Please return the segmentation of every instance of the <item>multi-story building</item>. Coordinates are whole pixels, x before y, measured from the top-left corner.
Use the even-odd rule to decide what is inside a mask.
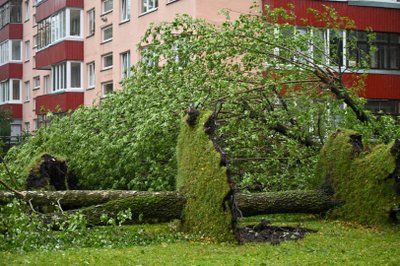
[[[95,104],[109,93],[121,87],[121,82],[129,73],[130,66],[139,60],[140,54],[136,46],[150,23],[171,20],[178,14],[185,13],[198,18],[202,18],[214,23],[221,23],[225,17],[219,14],[221,9],[228,8],[236,14],[249,11],[253,0],[230,1],[226,0],[61,0],[0,0],[0,108],[11,110],[13,119],[12,128],[12,136],[20,135],[22,131],[33,131],[46,122],[46,113],[50,111],[60,114],[73,110],[82,105],[90,105]]]
[[[121,82],[129,73],[130,66],[139,60],[140,54],[136,45],[150,23],[171,20],[179,13],[184,13],[216,23],[222,22],[225,18],[218,12],[223,8],[228,8],[236,14],[249,11],[253,0],[86,0],[0,0],[0,108],[11,109],[13,118],[12,135],[17,136],[23,131],[33,131],[46,121],[45,114],[49,111],[61,114],[84,105],[96,104],[109,93],[121,87]],[[400,111],[400,2],[393,0],[360,1],[344,0],[329,1],[315,0],[262,0],[262,4],[277,7],[293,3],[298,17],[311,17],[306,8],[321,9],[323,4],[333,6],[342,14],[355,20],[359,30],[357,34],[359,48],[369,49],[363,31],[369,26],[377,32],[376,44],[378,51],[371,61],[371,68],[366,85],[365,96],[368,100],[368,106],[374,110],[383,110],[397,115]],[[342,66],[348,66],[355,63],[343,56]],[[342,42],[345,43],[349,33],[343,30]],[[344,46],[342,53],[346,56],[346,50]],[[329,29],[324,33],[329,35]]]
[[[341,54],[341,61],[339,65],[344,72],[343,78],[345,82],[352,82],[352,75],[345,69],[350,69],[356,65],[361,58],[362,53],[354,54],[348,57],[350,51],[346,48],[346,42],[351,38],[357,38],[357,48],[369,54],[371,45],[375,46],[377,50],[370,58],[370,67],[367,71],[368,75],[366,79],[365,90],[360,94],[367,99],[366,107],[374,112],[379,111],[383,111],[390,114],[400,115],[400,0],[332,0],[328,1],[316,0],[262,0],[263,5],[268,5],[272,7],[283,7],[287,8],[290,3],[294,5],[294,12],[298,18],[307,18],[306,24],[300,19],[293,22],[300,27],[309,26],[320,27],[321,25],[307,9],[311,8],[322,11],[324,10],[324,5],[331,6],[337,10],[341,16],[345,16],[355,21],[357,27],[352,31],[347,31],[343,30],[341,36],[333,36],[332,32],[328,29],[321,29],[326,45],[329,52],[329,42],[339,42],[340,51],[334,51]],[[376,34],[375,39],[372,44],[368,43],[367,38],[366,29],[372,29]]]

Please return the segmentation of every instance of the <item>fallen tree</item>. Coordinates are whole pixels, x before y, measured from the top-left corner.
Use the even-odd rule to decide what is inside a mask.
[[[52,204],[56,205],[60,204],[61,208],[65,209],[73,207],[78,209],[88,217],[89,223],[93,225],[101,223],[100,218],[101,214],[106,214],[111,217],[116,215],[120,211],[131,208],[137,222],[140,214],[144,222],[166,221],[180,218],[186,200],[179,192],[147,192],[108,190],[106,191],[26,191],[20,192],[25,196],[25,200],[31,202],[33,206],[38,206]],[[250,216],[262,214],[285,213],[323,213],[338,204],[331,199],[328,194],[321,190],[313,191],[293,191],[277,192],[255,193],[248,194],[244,193],[237,193],[236,198],[237,204],[243,216]],[[15,196],[13,192],[0,191],[0,203],[4,204],[11,201]],[[56,215],[58,217],[61,213],[46,214],[49,217]],[[70,210],[63,213],[74,213],[78,210]]]

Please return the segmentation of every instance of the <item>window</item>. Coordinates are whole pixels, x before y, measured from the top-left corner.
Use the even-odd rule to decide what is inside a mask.
[[[34,85],[33,89],[36,90],[40,88],[40,76],[36,76],[38,77],[34,77],[33,81],[34,79],[34,83],[33,87]]]
[[[103,69],[107,69],[112,68],[113,64],[113,57],[112,53],[108,54],[102,56],[103,65]]]
[[[368,43],[368,36],[366,32],[358,31],[353,31],[349,33],[349,41],[356,41],[357,49],[350,51],[350,57],[348,63],[349,66],[361,65],[363,61],[369,59],[368,63],[372,69],[377,69],[400,70],[400,34],[396,33],[392,33],[376,32],[375,39],[372,43]],[[371,58],[365,57],[372,52],[371,46],[376,47],[376,51],[371,55]]]
[[[76,9],[65,9],[50,17],[41,21],[37,25],[37,45],[38,49],[41,49],[56,42],[68,37],[74,37],[74,38],[82,36],[82,25],[81,18],[82,10]]]
[[[12,51],[12,55],[11,59],[14,61],[21,61],[21,41],[17,40],[11,40],[11,42],[12,48],[11,46]]]
[[[131,15],[131,1],[133,0],[121,0],[121,21],[126,21],[130,19]]]
[[[20,101],[21,99],[21,84],[20,80],[11,80],[12,88],[12,100],[15,101]]]
[[[122,79],[124,79],[130,76],[131,70],[131,66],[130,51],[121,54],[121,73]]]
[[[33,49],[37,48],[37,35],[34,35],[33,38]]]
[[[141,0],[142,6],[143,7],[141,9],[142,13],[146,13],[156,9],[158,6],[158,0]]]
[[[72,62],[70,63],[71,83],[71,88],[81,88],[81,63],[79,62]]]
[[[87,65],[88,84],[88,88],[94,88],[95,86],[95,64],[96,63],[92,62],[88,64]]]
[[[102,4],[103,10],[102,10],[103,12],[102,13],[104,14],[112,11],[113,9],[113,0],[103,0]]]
[[[81,10],[73,9],[71,9],[70,12],[70,36],[81,36]]]
[[[29,20],[30,16],[30,2],[31,1],[27,0],[24,2],[25,10],[25,20]]]
[[[88,11],[88,35],[93,35],[95,32],[95,9],[93,9]]]
[[[55,91],[62,90],[67,88],[67,74],[66,67],[67,63],[65,62],[60,64],[52,66],[52,89],[53,93]]]
[[[47,93],[51,92],[55,92],[60,90],[71,89],[82,89],[82,63],[80,62],[68,61],[52,66],[52,87],[50,91],[48,86],[49,81],[46,75],[44,78],[45,90]]]
[[[0,83],[0,103],[3,103],[11,101],[21,101],[21,88],[20,84],[21,84],[20,80],[15,79],[11,79]]]
[[[113,82],[111,81],[109,81],[102,84],[102,86],[103,96],[107,96],[107,95],[112,93],[113,91]]]
[[[112,25],[110,25],[102,29],[103,33],[103,39],[102,41],[104,42],[112,40],[113,36],[113,30]]]
[[[5,81],[0,83],[0,102],[3,103],[8,102],[10,100],[9,89],[9,81]]]
[[[381,112],[394,115],[399,113],[400,102],[397,100],[393,100],[373,99],[367,99],[367,104],[366,102],[365,108],[372,111],[373,113],[377,113]]]
[[[13,0],[14,1],[9,1],[5,4],[0,7],[0,29],[9,24],[10,23],[21,23],[22,21],[21,5],[21,1],[17,1]]]
[[[44,87],[44,92],[46,93],[50,93],[51,91],[51,86],[50,75],[46,75],[46,77],[45,75],[43,79]]]
[[[25,61],[29,61],[30,59],[30,41],[26,41],[25,44]]]
[[[30,81],[26,81],[28,82],[25,82],[25,101],[29,101],[30,99],[31,92],[30,89]]]

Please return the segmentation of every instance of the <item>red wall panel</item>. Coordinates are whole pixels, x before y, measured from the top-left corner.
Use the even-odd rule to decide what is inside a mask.
[[[309,8],[320,10],[324,10],[323,5],[332,6],[338,11],[341,16],[346,16],[356,21],[357,29],[364,30],[368,27],[372,27],[373,31],[394,32],[400,32],[400,9],[394,9],[373,7],[355,6],[350,6],[345,2],[332,2],[312,0],[264,0],[262,4],[266,5],[267,4],[273,7],[286,7],[291,2],[295,7],[295,14],[300,18],[309,18],[312,26],[322,26],[313,19],[313,16],[306,10]],[[297,20],[295,25],[304,25],[303,21]]]
[[[38,96],[36,98],[36,114],[46,113],[49,111],[54,112],[58,112],[61,108],[61,113],[70,110],[75,110],[84,103],[84,92],[64,92],[56,94],[50,94]]]
[[[83,41],[63,41],[42,50],[36,53],[36,68],[41,69],[60,62],[68,60],[74,60],[83,61]]]
[[[0,42],[2,42],[8,39],[22,39],[23,37],[23,24],[9,24],[0,30]]]
[[[0,109],[5,110],[10,110],[12,115],[12,118],[15,119],[22,119],[22,104],[3,104],[5,105],[0,105]]]
[[[83,8],[83,4],[84,0],[48,0],[36,7],[36,21],[40,21],[50,16],[60,10],[66,7],[70,7]]]
[[[12,78],[17,79],[22,79],[22,77],[23,69],[22,64],[10,63],[8,64],[7,64],[0,66],[0,81]]]
[[[400,100],[400,75],[373,74],[369,74],[365,82],[365,90],[361,94],[361,96],[372,99],[389,99]],[[345,84],[351,84],[352,80],[352,74],[344,74],[344,80]]]

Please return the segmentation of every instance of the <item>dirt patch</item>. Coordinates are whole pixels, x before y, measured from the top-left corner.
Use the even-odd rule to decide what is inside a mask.
[[[315,230],[302,228],[283,226],[271,226],[269,221],[263,220],[258,224],[254,225],[250,225],[237,229],[237,236],[241,244],[253,242],[269,242],[274,245],[276,245],[283,241],[296,240],[303,239],[306,233],[313,233],[318,232]]]

